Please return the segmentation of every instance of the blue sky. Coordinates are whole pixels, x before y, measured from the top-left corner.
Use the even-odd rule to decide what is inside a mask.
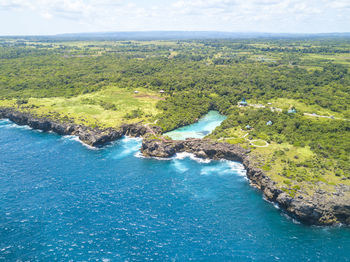
[[[96,0],[0,0],[0,35],[17,35],[52,34],[82,32],[125,31],[172,30],[183,30],[187,31],[198,30],[208,30],[238,32],[272,32],[295,33],[350,32],[350,0],[190,0]]]

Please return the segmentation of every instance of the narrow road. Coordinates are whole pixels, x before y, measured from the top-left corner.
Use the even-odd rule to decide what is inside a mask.
[[[319,115],[315,113],[302,113],[306,116],[314,117],[325,118],[335,120],[350,121],[350,119],[341,118],[330,116]],[[259,104],[249,104],[248,106],[256,108],[266,108],[266,106]],[[273,107],[269,107],[272,112],[278,111],[276,112],[282,112],[282,109],[280,108]]]
[[[319,115],[314,113],[310,114],[312,113],[304,113],[304,115],[314,117],[326,118],[335,120],[350,121],[349,119],[340,118],[336,117],[330,116]]]

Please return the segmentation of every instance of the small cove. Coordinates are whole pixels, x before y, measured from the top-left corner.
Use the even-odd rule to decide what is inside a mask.
[[[184,140],[188,138],[202,138],[208,135],[227,118],[226,116],[222,115],[217,111],[211,110],[206,115],[199,119],[199,121],[190,125],[182,127],[166,133],[164,135],[171,137],[174,140]]]

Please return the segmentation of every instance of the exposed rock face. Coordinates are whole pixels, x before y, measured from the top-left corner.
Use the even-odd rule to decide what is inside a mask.
[[[162,133],[161,132],[161,128],[157,126],[152,126],[152,127],[139,124],[123,124],[121,128],[123,135],[126,135],[136,137],[140,137],[152,132],[158,134]]]
[[[145,156],[156,157],[171,157],[175,154],[179,152],[188,152],[192,153],[196,156],[202,158],[217,159],[225,159],[242,162],[244,157],[249,151],[237,146],[228,144],[212,142],[210,140],[194,139],[190,139],[183,141],[172,141],[150,140],[146,139],[142,145],[141,151]]]
[[[183,141],[167,141],[144,139],[141,150],[145,156],[156,157],[171,157],[180,152],[189,152],[200,158],[217,159],[224,159],[242,162],[247,172],[247,177],[249,178],[251,185],[262,191],[267,200],[277,203],[289,215],[306,224],[319,225],[334,225],[340,223],[350,225],[350,198],[346,196],[345,192],[350,192],[350,188],[343,185],[337,187],[337,191],[331,195],[321,191],[316,191],[312,196],[308,195],[302,196],[292,197],[280,189],[275,182],[260,169],[255,166],[248,151],[238,146],[225,143],[219,143],[208,140],[190,139]]]
[[[119,129],[108,128],[106,129],[93,128],[82,125],[78,125],[70,122],[63,122],[43,117],[38,117],[31,114],[17,111],[10,108],[0,108],[0,118],[7,118],[19,125],[28,125],[34,129],[38,129],[46,132],[51,131],[61,135],[77,135],[81,141],[91,146],[98,147],[115,140],[125,135],[136,136],[142,136],[149,132],[159,133],[161,128],[155,127],[149,127],[139,124],[124,125]]]

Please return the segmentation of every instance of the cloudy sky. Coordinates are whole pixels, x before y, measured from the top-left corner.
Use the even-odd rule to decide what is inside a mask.
[[[82,32],[123,31],[174,30],[208,30],[238,32],[274,32],[297,33],[344,32],[350,32],[350,0],[0,0],[0,35],[13,35],[50,34]]]

